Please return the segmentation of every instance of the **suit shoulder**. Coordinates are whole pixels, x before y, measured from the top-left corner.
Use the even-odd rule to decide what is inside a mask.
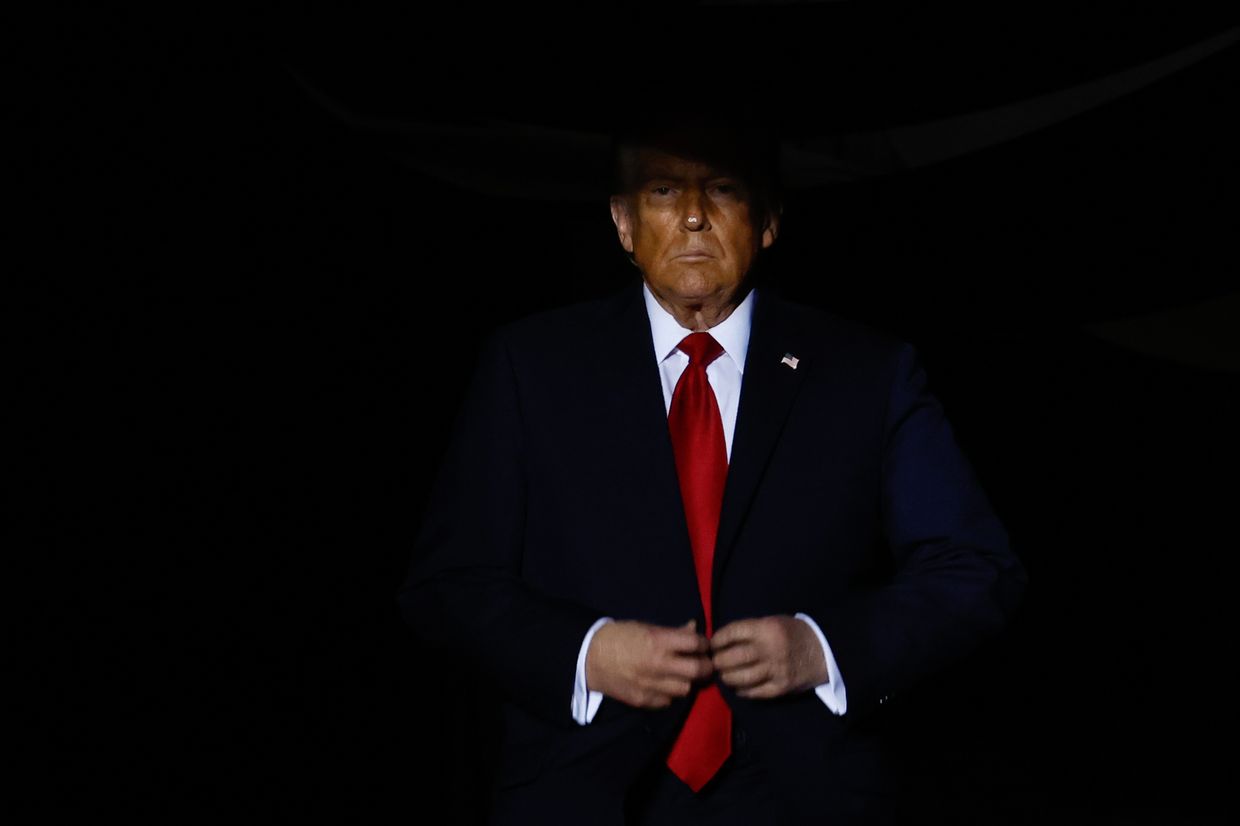
[[[773,312],[781,318],[781,324],[809,349],[821,354],[837,356],[846,354],[854,359],[881,361],[889,361],[897,352],[912,346],[908,341],[879,326],[820,307],[791,299],[780,293],[768,291],[761,299],[771,303]]]
[[[492,331],[491,338],[517,351],[537,351],[549,348],[563,348],[565,343],[580,339],[598,328],[601,322],[609,316],[613,310],[616,299],[599,298],[574,302],[535,311],[500,325]]]

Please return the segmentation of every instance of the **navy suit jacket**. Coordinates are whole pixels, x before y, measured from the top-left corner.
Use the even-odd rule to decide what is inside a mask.
[[[580,727],[571,718],[570,703],[578,651],[587,629],[600,615],[677,627],[693,616],[704,627],[648,318],[638,283],[611,298],[545,312],[502,327],[486,342],[437,483],[400,598],[405,619],[422,638],[460,653],[505,698],[503,743],[494,804],[494,822],[621,823],[624,793],[645,765],[662,758],[689,708],[688,698],[659,711],[639,710],[605,698],[593,723]],[[999,631],[1018,601],[1026,576],[928,384],[915,348],[889,335],[761,289],[757,294],[714,563],[715,626],[742,618],[806,611],[826,633],[845,681],[848,711],[835,717],[811,691],[775,700],[745,700],[723,687],[737,724],[746,730],[770,775],[784,822],[860,822],[891,809],[880,729],[865,722],[891,697]],[[781,362],[786,353],[799,359],[795,369]]]

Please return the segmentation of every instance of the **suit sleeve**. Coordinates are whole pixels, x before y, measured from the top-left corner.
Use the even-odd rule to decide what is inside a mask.
[[[957,443],[940,403],[927,389],[927,377],[914,346],[901,342],[895,350],[883,431],[880,484],[882,526],[896,571],[884,585],[858,595],[816,617],[831,640],[840,671],[847,677],[849,718],[864,714],[913,683],[972,650],[985,639],[998,633],[1015,610],[1026,584],[1026,574],[972,468]]]
[[[574,728],[571,703],[578,652],[585,635],[600,614],[572,602],[552,598],[533,589],[520,576],[524,536],[526,485],[522,418],[517,381],[508,349],[497,333],[484,343],[478,365],[447,449],[415,546],[409,574],[398,596],[403,617],[419,637],[431,644],[449,650],[477,669],[481,676],[530,712],[554,724]]]

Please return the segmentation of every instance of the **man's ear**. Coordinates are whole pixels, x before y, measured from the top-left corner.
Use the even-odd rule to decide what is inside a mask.
[[[632,235],[631,215],[627,197],[622,195],[612,195],[610,199],[610,206],[612,218],[617,230],[618,236],[623,248],[630,254],[634,251]]]
[[[768,248],[774,243],[778,235],[783,209],[782,204],[776,204],[767,210],[761,238],[762,248]]]

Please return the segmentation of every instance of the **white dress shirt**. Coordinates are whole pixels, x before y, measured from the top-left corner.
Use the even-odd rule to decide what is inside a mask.
[[[725,351],[707,366],[706,373],[721,413],[727,454],[730,459],[756,291],[752,291],[723,322],[708,330]],[[692,331],[680,326],[674,317],[659,304],[647,286],[643,283],[643,291],[662,383],[665,410],[669,411],[675,386],[688,363],[688,356],[677,348],[680,341]],[[579,650],[571,708],[574,720],[584,726],[592,721],[603,699],[602,691],[588,691],[585,672],[586,655],[595,632],[613,618],[603,616],[590,627]],[[846,710],[845,687],[827,640],[819,627],[808,615],[797,613],[796,617],[809,625],[821,643],[830,679],[813,690],[833,714],[842,715]]]

